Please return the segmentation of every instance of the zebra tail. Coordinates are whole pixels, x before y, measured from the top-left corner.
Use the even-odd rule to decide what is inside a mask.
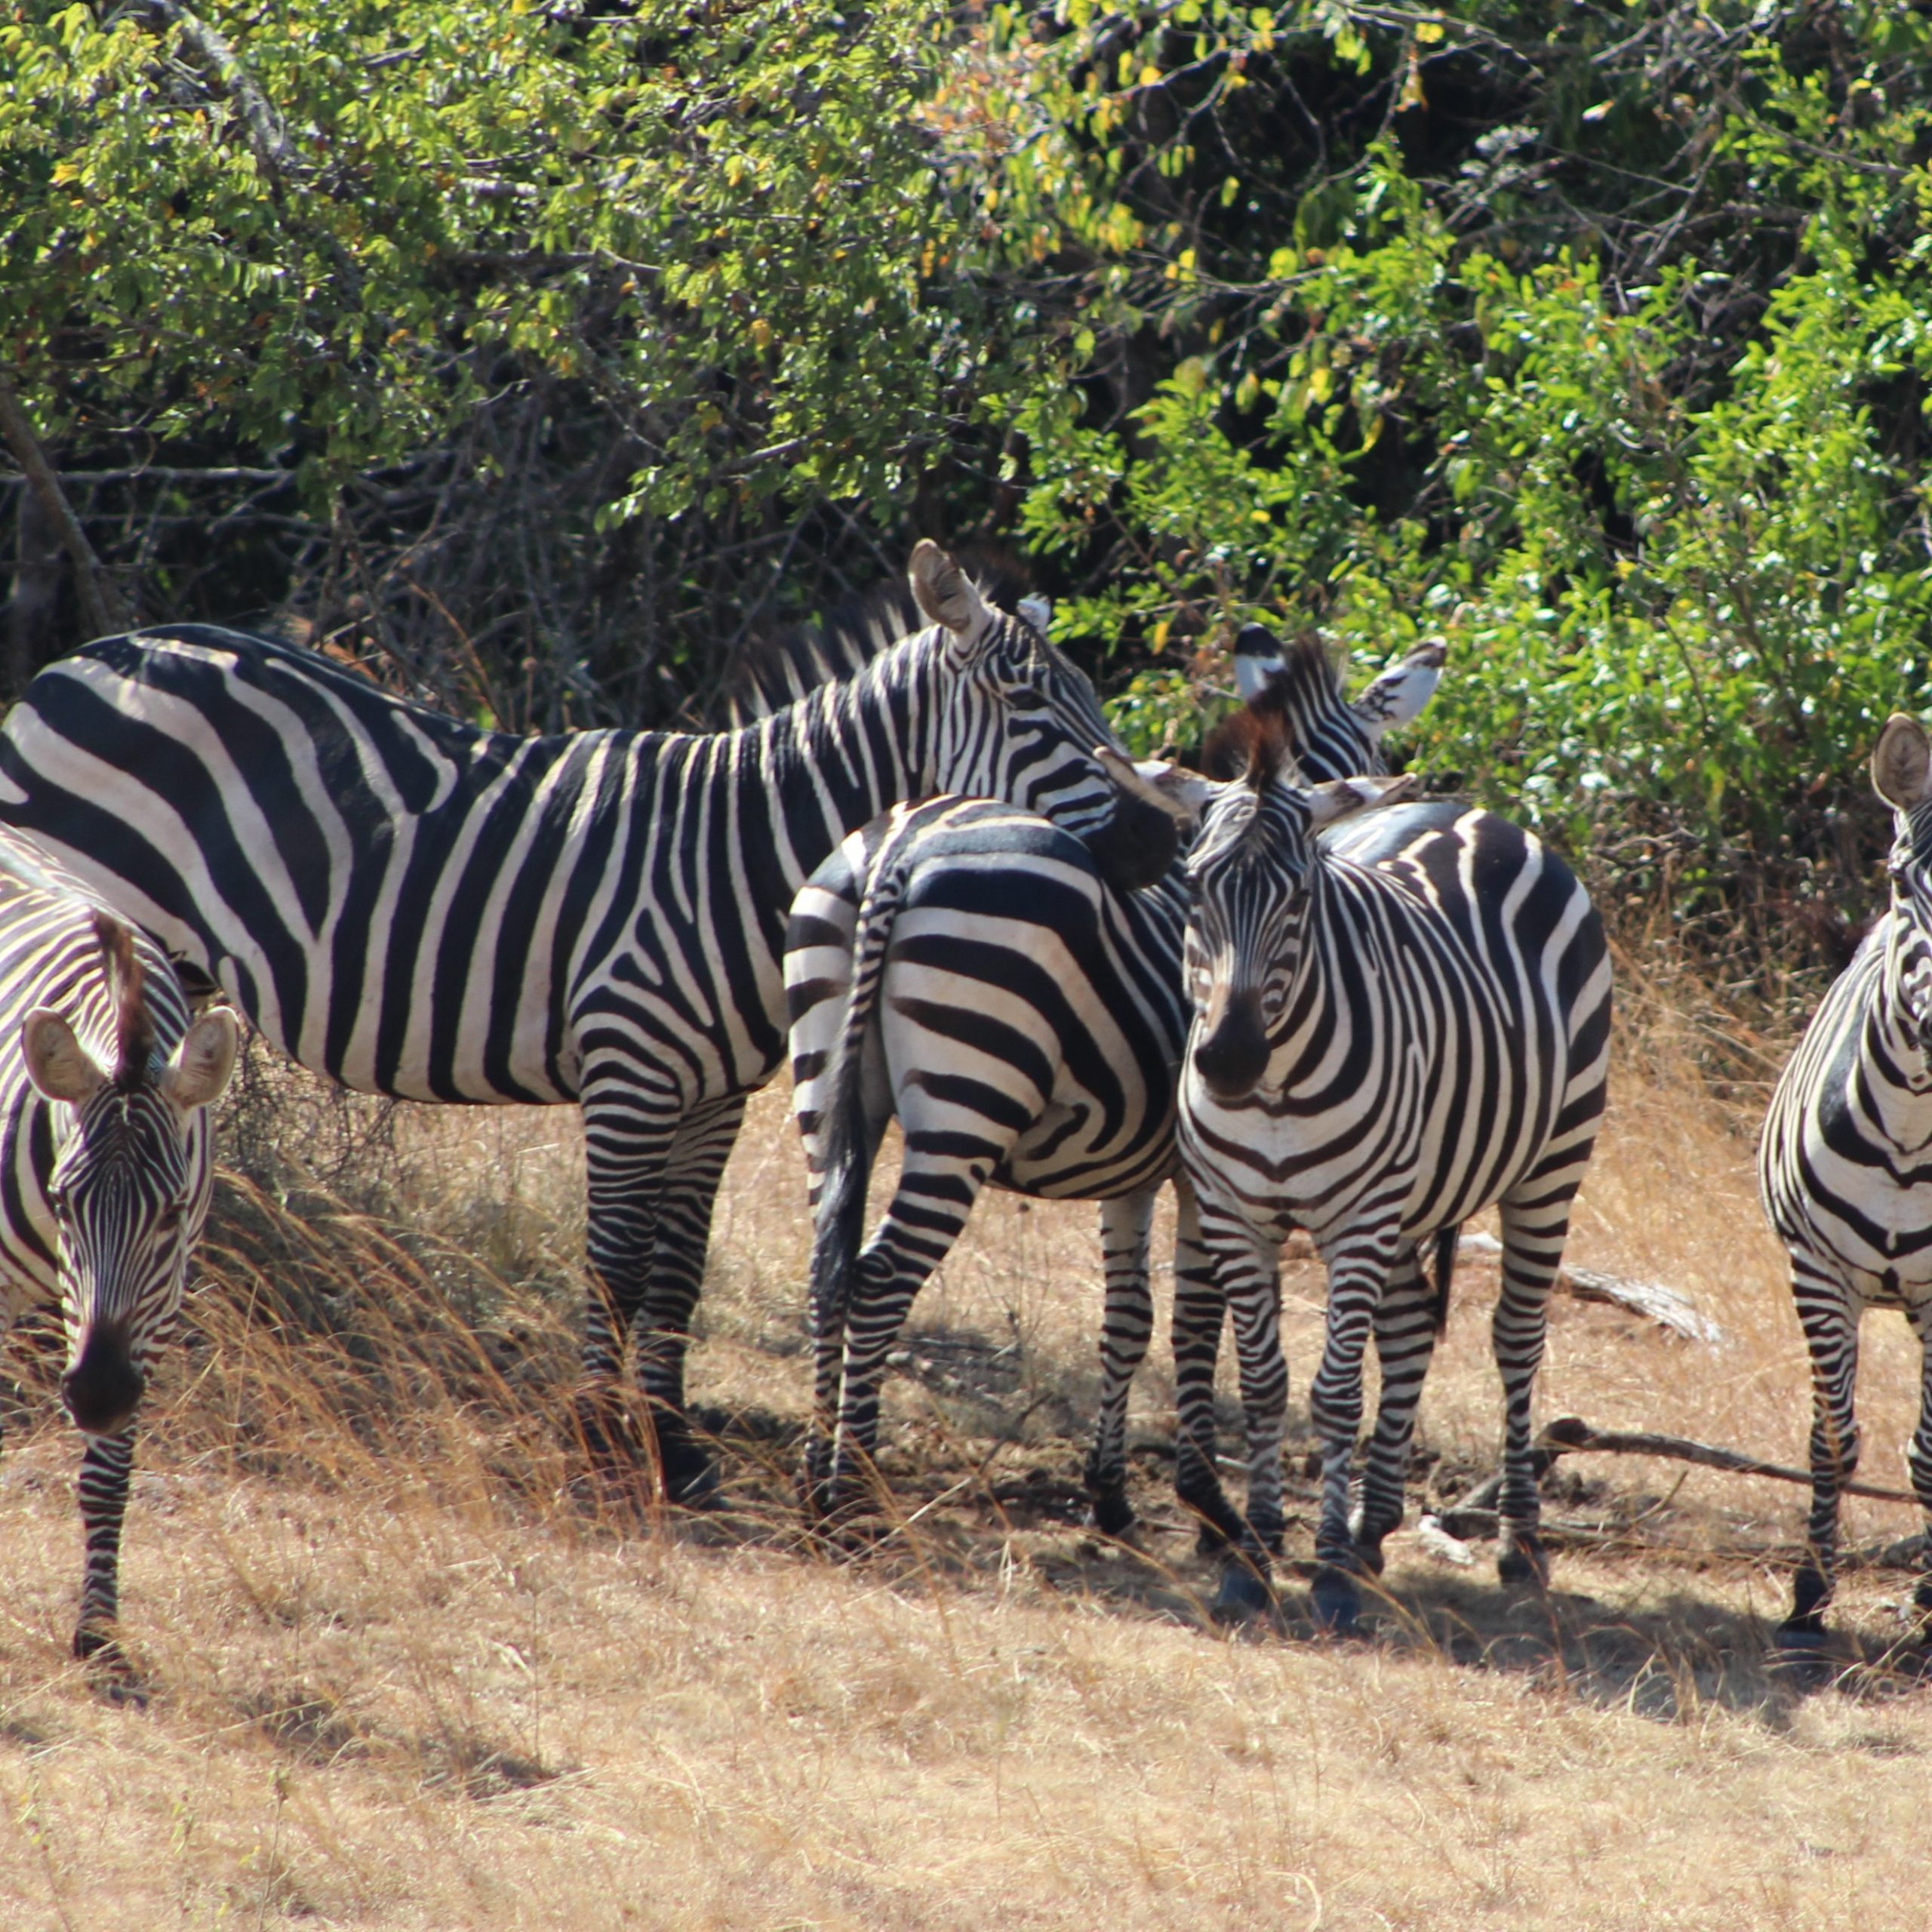
[[[1438,1231],[1435,1238],[1435,1328],[1438,1338],[1446,1332],[1455,1264],[1460,1236],[1460,1223]]]
[[[883,983],[884,963],[903,883],[896,869],[888,869],[888,876],[869,882],[860,909],[852,986],[827,1082],[820,1127],[821,1171],[811,1268],[814,1323],[822,1334],[829,1324],[844,1324],[862,1240],[866,1204],[877,1141],[866,1112],[865,1051]]]

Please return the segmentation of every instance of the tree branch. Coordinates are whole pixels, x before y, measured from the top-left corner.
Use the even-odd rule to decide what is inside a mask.
[[[131,627],[134,616],[90,543],[22,405],[11,376],[0,371],[0,433],[57,531],[72,564],[83,619],[91,635],[104,635]]]

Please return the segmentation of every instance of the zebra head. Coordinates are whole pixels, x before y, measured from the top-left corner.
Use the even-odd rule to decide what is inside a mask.
[[[1932,743],[1916,718],[1896,712],[1888,719],[1872,758],[1874,789],[1894,810],[1895,838],[1888,861],[1892,918],[1885,980],[1887,997],[1917,1037],[1921,1049],[1932,1057]]]
[[[1421,645],[1379,674],[1352,703],[1345,697],[1342,671],[1317,638],[1309,635],[1284,645],[1261,624],[1248,624],[1236,636],[1232,660],[1237,687],[1250,710],[1260,716],[1279,715],[1297,762],[1309,778],[1325,780],[1388,770],[1380,742],[1386,730],[1409,722],[1426,706],[1436,688],[1447,652],[1441,643]]]
[[[1351,812],[1404,798],[1413,788],[1413,777],[1334,779],[1307,787],[1290,754],[1283,719],[1249,711],[1234,720],[1250,752],[1244,780],[1228,786],[1209,802],[1186,868],[1195,898],[1183,947],[1186,985],[1195,1011],[1189,1052],[1193,1069],[1214,1097],[1229,1102],[1244,1097],[1262,1081],[1292,992],[1309,954],[1309,928],[1319,916],[1322,860],[1315,835]]]
[[[948,688],[935,707],[936,721],[921,782],[925,791],[1004,799],[1039,813],[1081,835],[1107,881],[1124,890],[1146,886],[1165,875],[1178,850],[1174,818],[1155,792],[1109,767],[1102,755],[1115,743],[1089,681],[1026,619],[1004,614],[986,602],[961,567],[937,544],[924,540],[914,549],[908,574],[922,613],[939,629],[941,666]]]
[[[238,1041],[233,1015],[218,1010],[193,1022],[170,1057],[159,1057],[140,965],[128,930],[103,913],[94,920],[114,1008],[115,1066],[101,1066],[64,1017],[48,1007],[35,1008],[22,1022],[23,1054],[32,1085],[56,1106],[56,1159],[48,1189],[58,1224],[59,1262],[69,1358],[62,1379],[63,1400],[75,1425],[88,1435],[112,1435],[128,1422],[144,1389],[148,1363],[165,1340],[182,1298],[189,1247],[206,1212],[210,1184],[205,1109],[227,1085]]]

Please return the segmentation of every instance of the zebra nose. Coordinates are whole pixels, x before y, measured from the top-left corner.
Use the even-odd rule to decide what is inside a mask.
[[[1195,1047],[1192,1057],[1196,1070],[1212,1094],[1223,1100],[1238,1100],[1251,1091],[1265,1071],[1269,1055],[1266,1034],[1261,1021],[1258,993],[1251,991],[1228,995],[1220,1014]]]
[[[101,1324],[89,1327],[79,1353],[60,1379],[63,1401],[72,1422],[84,1433],[97,1435],[112,1434],[131,1417],[144,1391],[145,1377],[133,1361],[125,1334],[115,1324]]]
[[[1123,789],[1116,789],[1112,814],[1106,824],[1084,838],[1102,878],[1117,891],[1130,891],[1146,888],[1166,875],[1179,851],[1179,833],[1172,813]]]

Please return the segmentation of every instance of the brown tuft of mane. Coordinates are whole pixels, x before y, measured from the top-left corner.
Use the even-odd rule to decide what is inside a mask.
[[[101,952],[115,1004],[117,1047],[116,1086],[123,1092],[133,1091],[146,1080],[155,1039],[153,1020],[146,1001],[144,970],[135,950],[132,932],[103,912],[94,913],[94,933]]]

